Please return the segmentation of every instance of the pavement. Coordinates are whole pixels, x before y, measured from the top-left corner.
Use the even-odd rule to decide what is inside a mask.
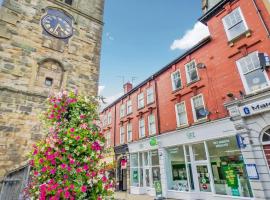
[[[125,192],[115,192],[115,199],[118,200],[154,200],[155,198],[156,197],[152,197],[147,195],[135,195],[129,194]],[[169,200],[168,198],[167,200]]]

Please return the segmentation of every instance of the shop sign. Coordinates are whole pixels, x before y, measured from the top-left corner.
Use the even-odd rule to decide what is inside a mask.
[[[237,134],[236,137],[238,148],[243,149],[247,146],[246,145],[244,142],[244,138],[239,134]]]
[[[233,167],[229,166],[224,166],[222,167],[225,175],[227,185],[232,188],[238,188],[238,181],[236,172]]]
[[[246,168],[249,179],[255,180],[259,180],[259,176],[256,166],[256,164],[246,164]]]
[[[188,139],[192,139],[195,138],[195,133],[193,132],[187,132],[186,135]]]
[[[153,146],[151,147],[156,146],[157,146],[158,143],[157,138],[153,137],[152,137],[149,142],[150,146]]]
[[[223,140],[218,140],[213,142],[213,144],[217,147],[215,148],[219,148],[228,147],[229,146],[230,140],[229,139],[225,139]]]
[[[122,159],[121,162],[121,169],[126,169],[127,167],[127,160],[126,159]]]
[[[263,112],[270,110],[270,99],[264,99],[266,100],[257,101],[253,103],[240,107],[240,112],[243,117],[252,115]]]
[[[162,195],[162,188],[161,181],[154,181],[154,185],[156,193],[156,197],[161,197]]]

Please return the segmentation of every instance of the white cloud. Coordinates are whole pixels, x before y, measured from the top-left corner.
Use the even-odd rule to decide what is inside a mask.
[[[193,28],[186,31],[184,35],[178,39],[174,40],[170,48],[173,50],[177,49],[186,50],[192,47],[198,43],[200,41],[206,37],[210,35],[209,31],[207,26],[206,26],[200,22],[196,22]]]
[[[98,87],[98,95],[101,95],[105,88],[105,86],[101,85],[99,86]]]
[[[110,34],[112,33],[107,32],[106,35],[107,38],[112,41],[114,40],[114,37]]]

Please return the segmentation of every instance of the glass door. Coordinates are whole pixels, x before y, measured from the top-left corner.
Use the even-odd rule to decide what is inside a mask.
[[[198,183],[200,192],[209,192],[213,191],[211,190],[211,186],[210,182],[211,180],[210,175],[207,164],[196,164],[196,170]]]

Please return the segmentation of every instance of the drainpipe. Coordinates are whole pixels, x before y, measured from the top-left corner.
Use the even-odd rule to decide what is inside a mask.
[[[116,103],[114,106],[114,124],[112,125],[114,125],[113,129],[114,133],[114,142],[113,147],[115,147],[116,143]]]
[[[261,12],[262,11],[258,9],[258,4],[257,6],[256,0],[252,0],[253,3],[257,13],[260,19],[261,23],[262,23],[265,30],[267,34],[268,38],[270,38],[270,33],[269,28],[268,28],[266,23],[263,18]]]
[[[160,119],[159,106],[158,93],[157,86],[157,82],[155,78],[154,77],[153,75],[152,78],[154,80],[155,86],[155,97],[157,110],[157,114],[158,128],[158,134],[160,134]]]

